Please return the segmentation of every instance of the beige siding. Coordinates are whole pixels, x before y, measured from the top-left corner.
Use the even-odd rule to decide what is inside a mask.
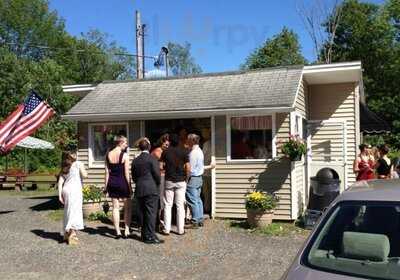
[[[88,172],[88,178],[84,179],[84,184],[89,184],[104,185],[104,180],[105,174],[104,167],[93,167],[89,168],[89,151],[88,128],[88,123],[80,122],[78,124],[78,160],[84,163],[86,168]],[[129,130],[128,128],[129,133],[128,138],[130,147],[133,147],[134,142],[140,137],[140,121],[129,121],[128,124]],[[135,156],[138,152],[137,149],[131,148],[129,149],[130,163]]]
[[[295,110],[300,113],[302,117],[307,118],[308,112],[307,108],[308,98],[308,88],[307,83],[303,80],[302,80],[299,86],[299,89],[296,97],[295,104]]]
[[[293,179],[292,180],[292,219],[296,219],[304,212],[307,193],[306,192],[307,188],[305,186],[305,163],[303,159],[302,161],[294,162],[292,164],[293,171],[292,172]]]
[[[292,163],[292,178],[291,182],[292,190],[292,218],[295,219],[299,217],[302,214],[305,207],[306,196],[306,192],[305,179],[306,174],[305,167],[304,156],[302,161]],[[301,116],[307,120],[309,117],[309,108],[308,85],[306,81],[302,80],[299,87],[295,102],[295,111],[299,113]],[[307,129],[307,127],[303,127],[303,131]],[[292,134],[296,132],[291,131]],[[304,135],[300,135],[301,137]]]
[[[318,122],[317,124],[312,124],[309,126],[309,130],[312,137],[311,141],[312,159],[314,161],[322,161],[327,162],[336,161],[342,161],[344,154],[344,148],[343,129],[344,129],[343,125],[339,123],[325,124],[321,126]]]
[[[245,201],[245,196],[248,191],[257,188],[272,192],[277,192],[280,199],[279,205],[275,212],[276,219],[291,219],[290,163],[286,160],[281,160],[271,163],[229,163],[226,159],[226,116],[219,116],[215,118],[216,159],[217,163],[216,172],[216,207],[215,211],[216,217],[231,218],[246,218]],[[289,131],[289,114],[277,114],[276,120],[277,136],[278,141],[287,138]],[[281,149],[278,149],[279,154]]]
[[[352,163],[356,155],[357,147],[356,149],[357,143],[356,139],[358,134],[356,126],[356,105],[356,97],[355,93],[356,89],[356,84],[352,83],[348,83],[344,84],[316,85],[309,86],[310,120],[328,120],[345,121],[346,123],[347,158],[346,167],[349,185],[356,180],[352,170]],[[332,141],[332,148],[336,153],[343,149],[340,145],[340,140],[337,135],[341,135],[338,129],[331,129],[318,136],[322,139],[319,141]]]

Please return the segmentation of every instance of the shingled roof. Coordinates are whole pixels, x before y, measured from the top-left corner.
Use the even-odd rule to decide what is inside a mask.
[[[252,71],[245,71],[205,74],[196,76],[138,80],[130,81],[108,81],[98,84],[96,88],[88,94],[67,113],[64,117],[99,115],[144,114],[176,112],[180,112],[233,109],[270,108],[292,108],[302,74],[303,66],[295,66],[293,67],[283,67]]]

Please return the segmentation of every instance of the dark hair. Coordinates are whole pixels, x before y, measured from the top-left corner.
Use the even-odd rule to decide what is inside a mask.
[[[389,153],[390,149],[389,149],[388,145],[384,144],[380,146],[379,145],[379,150],[382,155],[385,155]]]
[[[400,158],[396,157],[397,158],[394,158],[392,162],[392,167],[393,165],[394,170],[400,168]]]
[[[138,146],[141,151],[145,151],[145,150],[149,151],[151,146],[150,142],[147,138],[143,137],[144,138],[139,139],[138,144]]]
[[[65,151],[67,152],[63,152],[62,157],[61,168],[59,176],[60,175],[67,175],[69,172],[72,165],[76,160],[75,156],[75,152],[71,151]]]
[[[177,134],[171,134],[169,137],[170,142],[171,146],[176,147],[179,145],[179,138]]]
[[[362,152],[369,146],[365,144],[360,144],[359,146],[359,150]]]
[[[168,142],[170,137],[168,133],[166,133],[162,135],[157,141],[155,146],[157,147],[161,147],[163,143],[165,143],[167,140]]]

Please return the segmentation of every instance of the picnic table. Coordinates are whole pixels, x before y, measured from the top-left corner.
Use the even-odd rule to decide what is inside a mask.
[[[14,185],[15,191],[21,191],[24,187],[28,190],[36,190],[39,183],[42,185],[48,184],[50,189],[56,188],[58,176],[54,174],[44,174],[26,173],[21,170],[11,170],[7,172],[0,173],[0,189],[4,189],[3,188],[5,184],[10,185]]]
[[[7,178],[16,178],[11,182],[15,182],[15,191],[21,191],[24,186],[27,182],[33,183],[30,189],[34,190],[37,189],[37,185],[34,180],[27,181],[28,174],[27,171],[27,163],[28,159],[27,154],[27,149],[54,149],[54,145],[46,141],[36,138],[28,136],[20,141],[17,146],[25,149],[24,156],[24,170],[18,169],[8,169],[8,155],[5,156],[6,162],[6,171],[0,174],[0,189],[3,188],[3,184],[10,182]],[[51,186],[55,187],[55,183],[52,183]]]
[[[28,175],[28,174],[21,170],[9,170],[5,173],[0,175],[1,188],[2,188],[4,183],[11,182],[15,182],[15,190],[17,191],[21,191],[23,186],[27,182],[26,179]],[[10,181],[9,178],[14,178],[14,180]]]

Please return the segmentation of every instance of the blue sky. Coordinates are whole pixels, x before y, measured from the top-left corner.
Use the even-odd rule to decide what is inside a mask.
[[[156,0],[144,0],[140,1],[124,0],[50,0],[50,7],[56,10],[61,17],[65,19],[67,31],[74,35],[78,35],[91,29],[95,28],[107,33],[119,44],[127,48],[131,53],[135,53],[135,34],[134,30],[135,20],[134,15],[136,10],[140,10],[143,23],[147,23],[147,32],[145,48],[146,55],[157,55],[162,45],[169,41],[181,43],[187,41],[192,44],[192,53],[196,61],[202,68],[204,72],[218,72],[238,69],[250,52],[262,44],[266,38],[275,34],[281,30],[283,26],[287,26],[295,31],[299,36],[304,55],[312,62],[314,56],[311,42],[295,6],[303,0],[249,0],[245,1],[233,0],[204,0],[200,1],[190,0],[172,0],[166,1]],[[146,65],[147,69],[152,68],[152,61],[147,61]],[[372,0],[368,2],[380,3],[384,0]]]

